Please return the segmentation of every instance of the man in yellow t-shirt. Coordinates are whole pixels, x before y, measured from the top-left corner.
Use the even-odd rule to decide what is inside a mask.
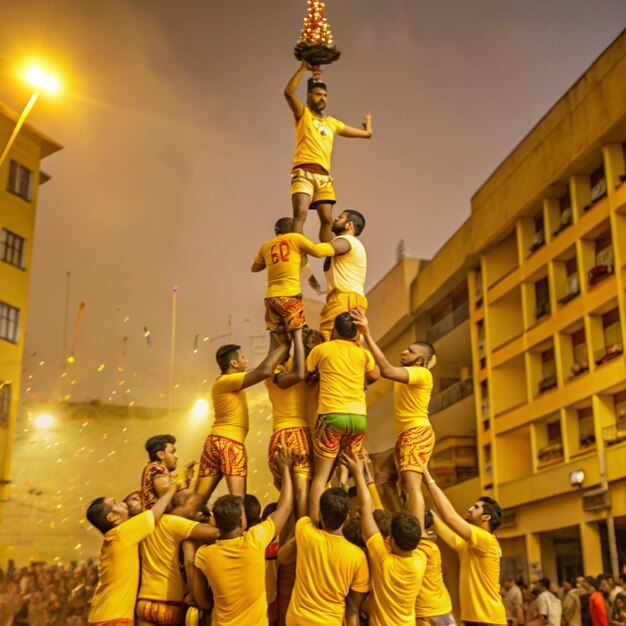
[[[299,68],[289,81],[283,93],[293,114],[296,127],[296,145],[292,171],[292,179],[291,190],[295,232],[302,233],[308,209],[317,209],[320,219],[320,241],[329,241],[332,222],[332,207],[336,200],[330,172],[330,161],[334,135],[351,138],[370,138],[372,134],[371,114],[366,114],[362,130],[348,126],[336,119],[322,114],[326,107],[327,91],[324,83],[310,79],[308,83],[307,101],[305,106],[297,97],[296,92],[304,72],[312,67],[304,60]]]
[[[92,598],[88,619],[89,626],[105,623],[109,626],[122,626],[134,624],[135,606],[139,581],[139,543],[151,534],[178,489],[178,484],[172,483],[151,509],[130,517],[127,505],[111,497],[101,497],[91,502],[86,513],[87,520],[103,534],[103,542],[99,553],[98,572],[98,582]]]
[[[229,492],[243,497],[246,493],[247,455],[244,443],[249,427],[249,417],[245,389],[261,382],[273,374],[275,368],[285,357],[289,349],[287,344],[277,343],[275,335],[271,334],[270,347],[267,357],[253,370],[246,372],[247,360],[238,344],[225,344],[217,350],[216,359],[221,371],[212,388],[212,398],[214,421],[210,434],[206,438],[201,455],[196,492],[207,501],[221,480],[225,476]]]
[[[212,510],[219,533],[219,540],[213,545],[199,547],[195,557],[195,566],[206,579],[213,593],[214,603],[212,626],[268,626],[268,612],[265,581],[265,553],[267,547],[282,529],[292,511],[293,497],[290,468],[291,458],[285,453],[280,455],[282,491],[275,510],[266,520],[246,530],[247,522],[242,498],[233,494],[219,497]]]
[[[335,251],[335,256],[326,260],[324,266],[327,285],[327,295],[326,302],[320,314],[320,330],[325,340],[329,340],[332,333],[334,321],[338,314],[358,308],[364,315],[368,305],[364,290],[364,286],[366,278],[367,260],[365,248],[358,238],[365,227],[365,217],[359,212],[351,209],[342,212],[334,221],[331,232],[336,236],[330,242]]]
[[[184,600],[185,592],[180,571],[179,556],[180,543],[188,539],[202,544],[213,543],[218,538],[218,530],[213,526],[188,519],[183,516],[184,510],[190,499],[199,499],[197,495],[189,490],[181,490],[174,497],[172,504],[172,513],[163,515],[154,532],[143,540],[140,545],[141,567],[140,586],[137,600],[136,613],[138,626],[145,624],[156,624],[162,626],[175,626],[183,621],[185,609]]]
[[[345,617],[345,626],[359,626],[359,609],[369,589],[369,574],[366,556],[362,550],[349,542],[342,534],[341,529],[349,514],[349,499],[347,493],[339,488],[332,488],[323,493],[317,508],[321,511],[322,530],[318,528],[309,517],[300,518],[296,524],[297,557],[296,562],[296,580],[286,617],[286,626],[343,626]]]
[[[395,463],[408,497],[415,498],[417,518],[422,522],[424,515],[424,500],[421,489],[423,471],[433,451],[435,440],[435,435],[429,420],[428,411],[433,385],[431,370],[436,362],[435,349],[428,341],[414,341],[400,355],[400,367],[392,366],[371,335],[368,321],[363,312],[353,308],[352,313],[356,325],[361,332],[380,370],[382,377],[394,381],[394,404],[397,440],[394,452]]]
[[[417,551],[423,555],[426,561],[426,569],[421,590],[418,595],[415,605],[416,626],[456,626],[456,621],[452,612],[452,605],[450,596],[443,579],[441,556],[439,548],[436,542],[436,536],[432,533],[433,515],[431,511],[426,510],[424,526],[426,533],[422,535]]]
[[[465,623],[507,625],[506,613],[500,593],[500,566],[501,552],[498,541],[492,533],[501,525],[502,511],[498,503],[490,497],[483,496],[469,508],[464,519],[459,515],[426,468],[424,472],[424,479],[433,501],[443,521],[436,519],[432,528],[439,537],[459,554],[460,568],[460,578],[459,593],[461,618]]]
[[[320,498],[339,453],[346,450],[355,455],[361,451],[366,430],[366,417],[365,384],[375,382],[380,376],[371,354],[355,342],[357,330],[351,315],[346,312],[336,316],[332,340],[314,347],[306,361],[307,373],[319,373],[320,384],[318,416],[313,435],[313,447],[315,458],[315,468],[309,496],[309,514],[314,523],[319,522],[319,506]]]
[[[363,538],[366,543],[369,558],[371,578],[371,594],[368,600],[369,622],[370,626],[415,626],[415,602],[422,586],[426,567],[426,562],[423,556],[416,551],[421,535],[420,523],[411,513],[404,511],[394,513],[391,522],[391,531],[388,545],[384,540],[373,515],[372,500],[364,474],[363,459],[343,453],[340,460],[348,467],[354,478],[356,485]]]
[[[300,280],[300,269],[303,255],[310,255],[317,258],[333,256],[335,252],[333,247],[327,243],[315,244],[301,234],[293,231],[293,218],[285,217],[278,220],[275,225],[275,238],[264,243],[259,250],[251,268],[251,272],[259,272],[267,268],[268,286],[265,299],[265,317],[267,329],[271,331],[290,332],[304,326],[305,321]]]

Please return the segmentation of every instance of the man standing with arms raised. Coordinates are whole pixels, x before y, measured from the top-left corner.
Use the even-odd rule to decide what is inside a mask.
[[[310,79],[308,83],[306,106],[298,99],[296,92],[305,71],[313,68],[304,60],[285,88],[284,95],[293,114],[296,128],[296,145],[292,171],[291,188],[294,224],[294,232],[303,233],[303,228],[309,208],[317,209],[320,220],[320,241],[327,242],[331,239],[332,207],[336,202],[332,179],[330,175],[330,161],[333,144],[334,135],[350,138],[370,138],[372,134],[371,115],[366,114],[362,129],[350,127],[332,117],[323,115],[327,100],[327,91],[324,83]]]
[[[500,566],[501,552],[499,544],[493,533],[501,525],[502,511],[498,503],[492,498],[483,496],[469,508],[464,520],[457,512],[426,468],[424,472],[424,480],[433,501],[443,521],[436,518],[433,527],[436,534],[459,554],[460,568],[460,577],[459,594],[461,619],[467,624],[482,624],[507,625],[506,613],[500,593]]]
[[[244,442],[249,429],[249,417],[245,389],[261,382],[273,374],[276,367],[286,356],[289,348],[287,344],[276,344],[275,334],[270,333],[270,351],[264,360],[252,371],[246,372],[248,362],[239,345],[229,344],[222,346],[217,350],[216,359],[221,371],[212,388],[212,398],[215,421],[210,433],[206,438],[200,461],[199,474],[196,491],[207,501],[223,476],[230,492],[243,498],[246,492],[247,462],[247,454]]]

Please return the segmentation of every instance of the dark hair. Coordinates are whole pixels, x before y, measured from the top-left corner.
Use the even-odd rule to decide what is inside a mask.
[[[150,461],[158,461],[159,459],[157,453],[165,450],[168,444],[176,444],[176,437],[169,434],[157,435],[148,439],[145,444],[145,448],[148,453]]]
[[[89,522],[103,534],[104,534],[110,530],[115,526],[106,518],[111,511],[111,507],[105,503],[105,497],[99,497],[91,502],[86,511],[86,516]]]
[[[217,499],[212,509],[216,524],[221,534],[225,534],[231,532],[239,525],[243,507],[243,501],[241,497],[233,494],[227,494]]]
[[[391,522],[393,515],[390,511],[379,509],[373,510],[373,515],[374,519],[383,538],[388,538],[391,533]]]
[[[247,520],[247,529],[261,522],[261,504],[256,496],[249,494],[245,494],[243,504],[245,513]]]
[[[404,551],[411,551],[416,548],[421,538],[421,529],[418,519],[406,511],[400,511],[393,514],[391,525],[391,535],[399,548]]]
[[[352,209],[348,209],[343,212],[347,215],[347,220],[353,223],[354,228],[354,232],[357,237],[361,234],[365,226],[365,219],[363,215],[359,212]]]
[[[359,515],[348,517],[342,528],[342,534],[348,541],[360,548],[365,549],[365,542],[362,535],[361,518]]]
[[[351,315],[349,312],[344,312],[335,317],[334,323],[334,327],[340,337],[344,339],[354,339],[357,335],[357,328]]]
[[[416,340],[411,344],[426,348],[428,353],[426,357],[419,357],[416,362],[416,365],[426,367],[428,363],[436,353],[434,346],[430,342],[423,340]]]
[[[483,496],[478,499],[483,503],[483,514],[490,515],[489,526],[492,533],[500,527],[502,520],[502,509],[496,500],[487,496]]]
[[[428,529],[432,526],[434,522],[434,518],[432,510],[428,509],[426,509],[424,515],[424,529]]]
[[[263,510],[261,517],[261,520],[264,521],[272,514],[277,510],[277,502],[273,502],[266,505],[266,506]]]
[[[226,372],[230,366],[230,362],[237,357],[237,353],[241,348],[241,346],[234,344],[227,344],[219,347],[216,353],[216,360],[220,369],[221,373]]]
[[[548,577],[539,578],[536,582],[542,587],[547,590],[550,590],[551,586],[551,581]]]
[[[317,81],[313,78],[312,77],[308,79],[307,84],[307,93],[311,93],[312,92],[314,88],[321,88],[327,91],[327,87],[325,83],[321,81]]]
[[[599,587],[599,583],[597,578],[592,576],[586,576],[585,579],[586,582],[595,589],[597,590]]]
[[[279,234],[284,234],[293,232],[293,217],[282,217],[277,220],[275,224],[275,231]]]
[[[323,493],[320,499],[320,512],[325,528],[331,531],[339,529],[345,521],[348,515],[349,509],[349,498],[346,492],[342,488],[335,487],[327,490]]]

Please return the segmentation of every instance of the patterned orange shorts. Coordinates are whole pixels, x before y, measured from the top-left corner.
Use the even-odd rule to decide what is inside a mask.
[[[133,624],[134,620],[127,618],[121,618],[119,619],[109,620],[98,622],[88,622],[88,626],[130,626]]]
[[[206,439],[200,461],[199,472],[199,477],[206,477],[219,475],[247,477],[247,455],[245,445],[228,438],[217,435],[208,435]]]
[[[435,435],[431,425],[427,425],[409,429],[401,433],[398,437],[395,447],[394,454],[396,466],[399,473],[410,471],[419,473],[423,473],[424,468],[428,462],[433,451],[435,440]]]
[[[295,296],[282,296],[265,298],[265,317],[267,330],[272,331],[292,331],[300,328],[305,325],[305,321],[302,294]]]
[[[268,465],[273,476],[277,479],[282,479],[282,474],[276,459],[279,446],[289,451],[293,457],[292,474],[303,476],[310,479],[312,477],[311,444],[310,429],[307,427],[287,427],[274,432],[270,440],[268,454]]]
[[[165,626],[175,626],[179,624],[183,621],[185,610],[184,603],[161,601],[139,598],[136,604],[136,614],[137,620]]]
[[[366,424],[366,416],[353,414],[332,414],[318,415],[313,438],[313,448],[316,456],[327,458],[336,458],[341,452],[346,451],[353,456],[361,452],[365,436]]]

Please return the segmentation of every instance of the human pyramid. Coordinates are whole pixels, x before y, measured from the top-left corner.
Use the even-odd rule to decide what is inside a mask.
[[[111,497],[94,499],[87,511],[89,522],[103,533],[98,582],[88,621],[100,625],[209,623],[215,626],[297,625],[400,626],[412,624],[455,625],[451,600],[442,578],[441,557],[434,534],[458,552],[460,561],[460,616],[466,623],[507,624],[499,589],[500,549],[493,532],[500,525],[501,509],[493,499],[483,496],[462,516],[457,513],[426,468],[436,439],[428,418],[435,350],[427,341],[416,340],[401,354],[399,366],[391,365],[370,334],[365,293],[366,253],[360,238],[366,219],[356,210],[344,210],[331,220],[335,196],[329,165],[334,135],[352,138],[372,137],[372,117],[366,114],[362,130],[325,115],[327,89],[316,74],[308,82],[306,106],[295,93],[310,64],[304,60],[285,88],[285,96],[295,119],[296,147],[291,183],[293,216],[277,220],[274,238],[262,245],[252,265],[252,272],[267,271],[268,286],[264,305],[271,346],[265,359],[250,372],[240,346],[228,343],[217,350],[216,359],[221,372],[211,388],[215,422],[205,441],[198,466],[187,465],[178,475],[174,436],[158,435],[146,441],[149,461],[143,471],[141,489],[120,502]],[[363,444],[366,430],[365,388],[381,376],[393,381],[397,441],[394,454],[407,510],[384,511]],[[246,493],[247,461],[245,441],[249,426],[245,389],[265,381],[273,410],[273,433],[269,444],[268,463],[281,497],[261,514],[259,501]],[[319,331],[306,326],[300,284],[301,267],[308,272],[308,257],[324,258],[327,294]],[[312,242],[301,233],[309,209],[316,209],[320,219],[320,243]],[[355,482],[360,516],[351,516],[347,486],[349,471]],[[223,477],[230,493],[206,505]],[[421,487],[426,487],[440,516],[426,510]],[[327,488],[334,474],[340,486]]]

